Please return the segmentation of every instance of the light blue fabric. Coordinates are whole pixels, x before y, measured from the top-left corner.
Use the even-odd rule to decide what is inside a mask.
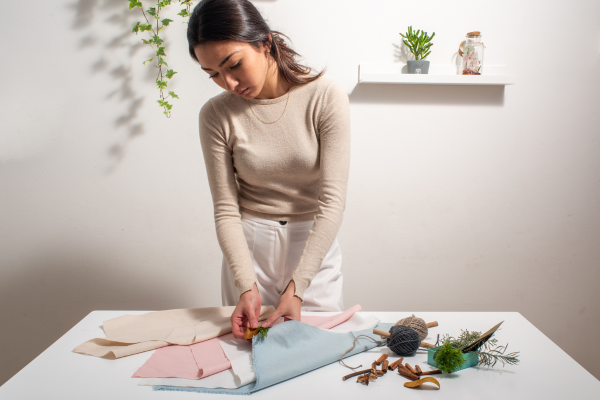
[[[177,391],[241,395],[247,395],[329,364],[338,361],[344,352],[352,346],[355,338],[361,334],[373,337],[381,343],[385,343],[385,339],[381,339],[372,333],[372,329],[354,332],[344,333],[329,332],[295,320],[291,320],[276,325],[269,329],[267,338],[261,339],[257,335],[253,339],[253,364],[257,378],[256,381],[236,389],[195,388],[189,387],[153,386],[154,390]],[[350,356],[378,346],[375,342],[365,337],[361,337],[356,342],[356,347],[345,355],[344,360]],[[388,331],[394,323],[378,323],[377,329]]]

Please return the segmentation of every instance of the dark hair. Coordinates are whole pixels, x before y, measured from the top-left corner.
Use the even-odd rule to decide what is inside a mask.
[[[201,45],[211,41],[220,41],[229,40],[246,42],[258,49],[264,44],[268,45],[270,33],[272,38],[270,45],[270,53],[276,62],[280,75],[293,86],[299,86],[312,82],[323,75],[325,69],[316,75],[308,76],[312,69],[298,63],[295,58],[301,56],[286,44],[282,36],[288,37],[280,32],[271,30],[259,12],[249,0],[202,0],[197,5],[190,16],[187,34],[190,56],[198,62],[194,49],[197,45]]]

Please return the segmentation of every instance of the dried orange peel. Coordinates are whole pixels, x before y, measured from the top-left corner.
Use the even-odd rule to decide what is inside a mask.
[[[435,378],[431,377],[425,377],[414,381],[409,381],[404,383],[404,386],[407,387],[412,388],[417,387],[424,383],[428,382],[436,384],[440,389],[440,384]]]
[[[248,339],[250,340],[259,333],[259,331],[258,327],[253,329],[248,327],[244,335],[244,339]]]

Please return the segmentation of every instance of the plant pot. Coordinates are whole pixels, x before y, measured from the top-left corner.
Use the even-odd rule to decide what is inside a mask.
[[[421,73],[422,74],[428,74],[429,66],[430,62],[426,60],[409,60],[408,59],[407,64],[408,73],[411,74]],[[417,71],[417,69],[420,69],[420,72]]]

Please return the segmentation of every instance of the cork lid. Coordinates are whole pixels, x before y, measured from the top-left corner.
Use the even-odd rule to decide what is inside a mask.
[[[481,33],[478,31],[473,31],[475,32],[471,32],[467,33],[467,37],[476,37],[481,36]]]

